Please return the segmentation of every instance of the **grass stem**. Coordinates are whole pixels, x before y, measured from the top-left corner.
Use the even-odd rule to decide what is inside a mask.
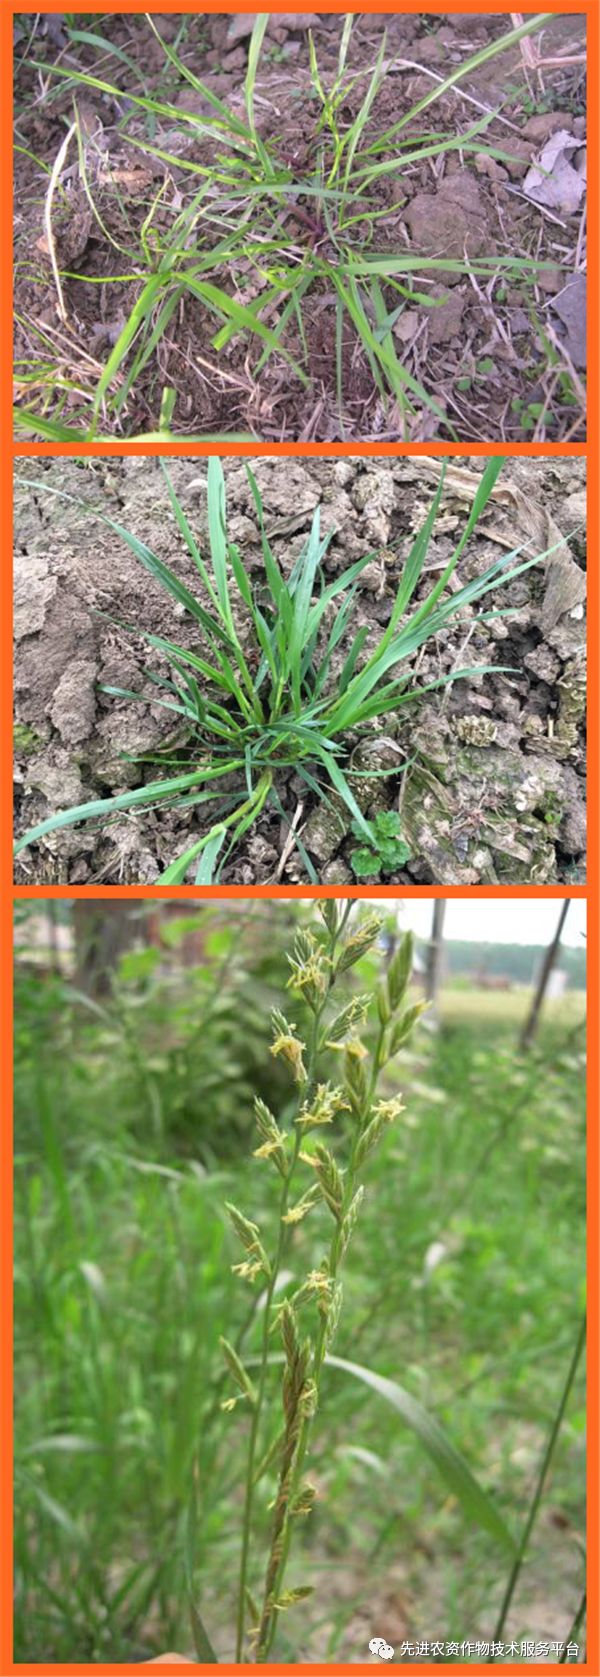
[[[535,1490],[516,1556],[507,1583],[494,1633],[494,1641],[500,1641],[524,1561],[538,1512],[543,1490],[566,1409],[567,1404],[585,1342],[586,1330],[586,1318],[584,1314],[581,1322],[562,1394],[542,1458]],[[493,1654],[488,1663],[495,1663]]]

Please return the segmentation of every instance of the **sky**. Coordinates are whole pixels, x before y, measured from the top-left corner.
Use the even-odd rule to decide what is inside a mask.
[[[445,938],[501,943],[546,944],[551,940],[562,905],[561,899],[485,898],[448,898],[444,928]],[[398,905],[400,927],[413,930],[418,937],[428,937],[430,932],[433,899],[400,898]],[[585,948],[585,899],[572,899],[563,934],[562,943],[578,948]]]

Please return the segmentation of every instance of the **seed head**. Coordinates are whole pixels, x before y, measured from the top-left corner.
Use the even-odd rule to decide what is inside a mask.
[[[222,1351],[230,1371],[243,1396],[247,1397],[253,1406],[256,1401],[256,1390],[234,1347],[221,1335],[220,1342]],[[229,1409],[235,1404],[236,1399],[226,1400]]]
[[[386,1125],[395,1121],[405,1109],[401,1096],[397,1096],[389,1099],[381,1099],[374,1104],[372,1111],[373,1118],[381,1120]]]
[[[341,1089],[332,1087],[328,1084],[319,1084],[310,1101],[304,1103],[296,1120],[297,1124],[306,1131],[332,1122],[339,1111],[350,1110],[349,1105]]]
[[[387,976],[388,991],[392,1010],[396,1011],[402,1001],[411,975],[413,963],[414,943],[413,935],[409,932],[402,939],[389,965]]]
[[[261,1099],[255,1098],[255,1116],[259,1133],[262,1138],[261,1146],[254,1150],[254,1156],[260,1158],[272,1158],[279,1172],[284,1178],[287,1174],[287,1162],[285,1150],[285,1139],[272,1113]]]
[[[351,1238],[364,1195],[364,1187],[360,1184],[342,1221],[339,1255],[340,1259],[344,1256]]]
[[[343,1201],[343,1179],[335,1160],[327,1147],[321,1143],[317,1143],[313,1153],[309,1154],[301,1153],[303,1161],[309,1163],[315,1171],[322,1195],[335,1219],[340,1221]]]
[[[288,958],[293,971],[287,986],[302,995],[309,1006],[314,1011],[319,1007],[327,991],[331,964],[330,958],[310,933],[302,932],[296,937],[293,956]]]
[[[315,1184],[308,1190],[297,1203],[289,1208],[282,1218],[284,1224],[292,1225],[302,1221],[320,1198],[318,1186]]]
[[[310,1271],[307,1277],[306,1286],[309,1294],[316,1296],[318,1308],[321,1315],[328,1317],[333,1297],[334,1284],[331,1278],[324,1269]]]
[[[293,1502],[290,1509],[290,1513],[295,1516],[308,1515],[313,1509],[317,1496],[316,1487],[309,1481],[305,1481]]]
[[[367,1056],[367,1051],[363,1043],[358,1039],[353,1038],[346,1044],[344,1060],[345,1082],[345,1090],[352,1110],[356,1116],[362,1117],[368,1101],[368,1082],[364,1062]]]
[[[381,916],[374,914],[369,914],[363,920],[354,933],[349,936],[341,952],[338,963],[338,970],[342,972],[353,966],[372,945],[378,937],[384,922]]]
[[[370,997],[365,995],[353,999],[331,1022],[327,1028],[327,1038],[324,1044],[325,1047],[339,1049],[341,1041],[356,1027],[360,1027],[364,1022],[370,1002]]]
[[[417,1020],[429,1004],[423,1000],[409,1007],[396,1021],[391,1031],[388,1052],[390,1058],[403,1046],[410,1036]]]
[[[337,903],[333,898],[324,899],[318,903],[318,912],[332,937],[337,930],[339,921],[339,915]]]
[[[293,1027],[282,1014],[273,1012],[272,1022],[275,1035],[270,1051],[274,1057],[282,1056],[291,1067],[296,1082],[301,1085],[307,1081],[307,1075],[303,1060],[305,1045],[296,1035]]]
[[[241,1263],[232,1266],[234,1273],[252,1282],[260,1273],[270,1278],[270,1264],[259,1237],[260,1232],[257,1225],[251,1222],[230,1202],[226,1202],[226,1208],[233,1226],[249,1257]]]

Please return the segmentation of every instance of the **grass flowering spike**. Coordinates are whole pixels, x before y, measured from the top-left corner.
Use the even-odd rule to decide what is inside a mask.
[[[402,1000],[411,976],[414,957],[414,939],[412,933],[408,933],[401,941],[390,962],[387,973],[387,981],[391,1007],[395,1011]]]
[[[258,1226],[250,1221],[230,1202],[226,1202],[226,1207],[230,1220],[248,1255],[244,1261],[232,1266],[234,1272],[244,1279],[254,1281],[260,1273],[270,1278],[270,1268],[268,1258],[260,1240]]]
[[[427,1009],[429,1004],[425,1001],[420,1001],[407,1009],[394,1024],[389,1039],[389,1057],[391,1058],[408,1040],[417,1021]]]
[[[338,966],[340,973],[346,971],[358,962],[374,943],[380,934],[384,923],[383,916],[374,913],[368,915],[355,933],[350,936],[342,948],[339,958]]]
[[[337,932],[338,926],[338,907],[334,898],[325,898],[319,903],[318,908],[319,913],[329,933],[333,935]]]
[[[326,993],[329,980],[328,965],[328,958],[316,939],[309,934],[301,933],[296,937],[293,955],[288,959],[293,971],[287,985],[298,994],[302,995],[313,1012],[315,1012]]]
[[[335,1159],[327,1147],[320,1143],[316,1143],[313,1153],[302,1155],[303,1161],[310,1164],[317,1178],[322,1196],[335,1219],[339,1221],[342,1215],[344,1200],[343,1178]]]
[[[296,1035],[294,1029],[282,1014],[273,1014],[274,1039],[270,1052],[275,1057],[281,1056],[291,1067],[295,1081],[300,1084],[304,1084],[307,1080],[307,1074],[303,1058],[306,1046]]]
[[[350,1032],[364,1024],[371,997],[365,996],[355,997],[333,1020],[328,1022],[326,1039],[324,1046],[338,1050],[344,1039]]]
[[[255,1097],[255,1117],[261,1140],[261,1145],[254,1150],[254,1157],[272,1159],[280,1174],[285,1177],[287,1173],[287,1160],[285,1146],[286,1139],[269,1109],[260,1098]]]
[[[235,1349],[222,1335],[220,1342],[227,1365],[243,1396],[247,1397],[253,1406],[256,1401],[256,1390]]]
[[[293,982],[305,996],[304,976],[307,967],[313,970],[314,988],[307,1000],[314,1017],[308,1045],[302,1044],[283,1013],[273,1014],[274,1048],[291,1063],[298,1085],[293,1132],[295,1139],[280,1193],[277,1250],[268,1260],[269,1279],[264,1306],[262,1359],[256,1389],[249,1449],[238,1612],[237,1659],[243,1655],[248,1562],[255,1491],[266,1463],[278,1463],[278,1485],[272,1509],[271,1535],[259,1617],[253,1612],[252,1648],[258,1664],[268,1660],[282,1603],[290,1607],[299,1594],[285,1590],[284,1581],[295,1515],[310,1512],[314,1497],[303,1476],[326,1353],[337,1330],[342,1306],[341,1267],[359,1217],[365,1188],[358,1177],[363,1164],[402,1108],[400,1097],[378,1095],[378,1081],[389,1054],[385,1043],[395,1024],[394,1015],[405,994],[411,967],[411,943],[402,943],[386,994],[389,1003],[372,1052],[354,1033],[357,1021],[366,1022],[371,999],[368,995],[352,998],[340,1008],[335,992],[343,977],[373,946],[383,923],[378,915],[355,916],[350,926],[351,903],[333,914],[319,906],[325,934],[301,932],[292,955]],[[318,1218],[320,1205],[333,1221],[323,1227],[330,1247],[299,1281],[292,1298],[275,1305],[275,1287],[294,1226],[310,1212]],[[285,1359],[281,1388],[282,1424],[257,1463],[257,1441],[265,1420],[269,1347],[274,1326],[281,1334]],[[304,1135],[348,1111],[354,1121],[341,1128],[339,1145],[343,1163],[319,1140],[303,1144]],[[340,1089],[318,1078],[319,1055],[330,1042],[344,1054],[344,1086]],[[281,1126],[260,1099],[255,1107],[258,1128],[266,1146],[280,1146]],[[293,1201],[290,1191],[303,1167],[308,1167],[314,1181]],[[244,1219],[240,1231],[245,1244],[254,1249],[259,1231]],[[408,1032],[410,1008],[399,1020]],[[304,1337],[304,1316],[310,1333]],[[301,1057],[302,1077],[296,1076]]]
[[[369,1094],[369,1085],[365,1062],[368,1058],[368,1054],[364,1044],[358,1039],[353,1039],[346,1044],[344,1059],[344,1071],[345,1075],[344,1086],[352,1112],[358,1118],[364,1116],[368,1104]]]
[[[328,1084],[318,1084],[310,1101],[304,1103],[296,1120],[299,1127],[305,1131],[315,1128],[319,1126],[332,1123],[339,1112],[349,1110],[349,1103],[345,1098],[343,1090],[332,1087]]]

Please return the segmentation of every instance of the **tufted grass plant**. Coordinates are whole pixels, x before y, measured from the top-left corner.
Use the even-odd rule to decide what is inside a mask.
[[[209,115],[185,110],[143,93],[123,92],[116,85],[62,63],[36,65],[48,79],[59,78],[71,92],[91,90],[153,123],[157,138],[127,134],[128,142],[189,178],[193,190],[182,205],[180,189],[172,195],[177,208],[169,212],[164,181],[149,199],[141,233],[130,223],[122,242],[123,272],[102,276],[103,286],[133,284],[137,293],[117,339],[104,362],[76,356],[74,369],[57,363],[53,340],[41,321],[35,328],[40,348],[17,367],[16,433],[66,440],[97,438],[99,430],[122,430],[137,383],[185,306],[199,301],[215,323],[211,346],[218,358],[233,340],[257,355],[250,368],[253,382],[276,355],[309,395],[312,388],[307,332],[310,309],[325,295],[333,312],[331,377],[343,436],[345,399],[344,340],[349,332],[364,359],[385,411],[394,403],[396,429],[409,440],[424,412],[450,425],[434,394],[404,367],[395,349],[393,326],[405,306],[438,306],[428,290],[443,273],[468,274],[490,281],[495,275],[531,283],[540,263],[510,252],[459,258],[391,247],[378,235],[400,204],[382,203],[380,188],[390,182],[401,192],[403,172],[421,162],[434,164],[453,152],[509,160],[511,152],[485,142],[485,134],[496,112],[487,113],[456,134],[422,127],[423,114],[477,69],[542,28],[552,15],[541,13],[507,30],[441,81],[382,133],[377,101],[387,73],[385,34],[373,66],[353,73],[346,67],[353,17],[344,20],[335,75],[327,86],[310,36],[310,77],[315,116],[306,159],[295,167],[283,135],[262,139],[255,117],[255,90],[268,14],[258,15],[251,35],[241,116],[212,92],[147,19],[171,69],[197,93]],[[79,173],[101,234],[106,233],[97,202],[93,163],[79,137]],[[367,85],[355,116],[348,117],[348,100],[363,80]],[[160,399],[172,420],[176,394],[167,388]],[[97,279],[67,271],[59,277],[97,285]],[[172,135],[196,144],[188,147],[180,154]],[[164,420],[157,416],[156,433],[165,432]],[[72,425],[73,403],[81,418]]]
[[[163,464],[174,519],[198,574],[203,598],[190,590],[150,547],[110,516],[41,481],[20,479],[34,489],[76,504],[126,542],[140,564],[160,583],[194,623],[199,645],[195,651],[170,638],[139,628],[136,632],[167,661],[168,677],[148,666],[141,692],[106,685],[104,693],[167,709],[178,728],[177,739],[158,756],[165,776],[112,797],[92,800],[51,815],[17,839],[15,854],[48,834],[93,818],[106,823],[116,812],[172,806],[199,811],[216,802],[212,823],[167,866],[156,883],[182,883],[194,866],[196,884],[219,882],[223,869],[268,802],[284,816],[277,786],[282,772],[294,769],[314,797],[328,804],[332,791],[346,807],[356,836],[372,847],[373,831],[359,804],[361,772],[346,765],[351,743],[389,713],[399,716],[405,707],[456,680],[503,671],[504,665],[475,665],[455,670],[421,686],[411,686],[411,660],[418,649],[468,607],[548,557],[546,553],[523,558],[523,546],[499,557],[483,573],[444,597],[462,554],[489,501],[504,460],[494,456],[486,465],[458,542],[438,579],[416,605],[443,488],[444,474],[405,562],[387,626],[366,658],[367,623],[352,631],[361,573],[375,556],[369,552],[327,584],[321,568],[333,532],[322,538],[318,506],[303,549],[286,577],[267,539],[260,491],[250,468],[246,467],[257,518],[265,568],[260,586],[253,586],[238,547],[228,537],[224,476],[219,458],[209,460],[207,486],[210,566],[202,556],[187,518]],[[301,839],[295,839],[311,882],[318,879]]]

